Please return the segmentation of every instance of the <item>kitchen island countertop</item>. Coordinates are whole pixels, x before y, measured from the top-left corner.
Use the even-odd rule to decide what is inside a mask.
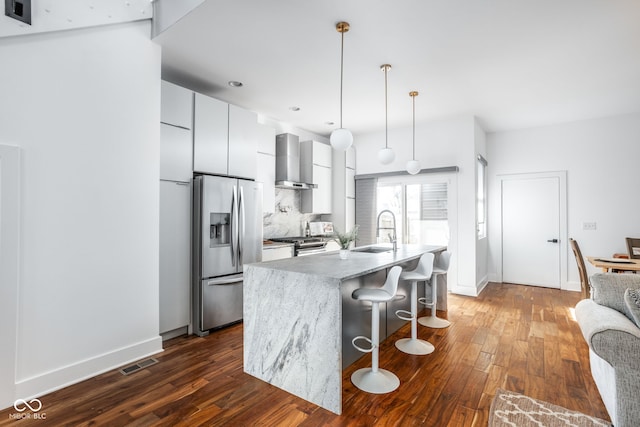
[[[395,265],[414,266],[420,256],[426,252],[439,253],[447,248],[440,246],[414,245],[401,245],[396,252],[391,250],[377,253],[365,252],[368,247],[359,247],[351,251],[347,260],[340,259],[339,251],[245,265],[244,272],[244,371],[249,374],[340,415],[342,408],[342,388],[343,344],[351,339],[347,331],[343,338],[343,329],[351,326],[350,315],[343,306],[352,302],[351,293],[354,286],[382,286],[387,269]],[[370,320],[370,314],[363,314]],[[378,248],[382,245],[371,245]]]
[[[334,279],[345,280],[387,268],[397,264],[419,258],[424,252],[438,252],[446,249],[440,246],[418,245],[402,245],[398,247],[397,251],[393,252],[390,245],[371,245],[356,248],[350,251],[349,258],[345,260],[340,259],[338,250],[312,256],[297,257],[253,264],[251,266],[257,268],[264,268],[305,274]],[[381,248],[388,247],[390,251],[377,253],[363,252],[369,247]]]

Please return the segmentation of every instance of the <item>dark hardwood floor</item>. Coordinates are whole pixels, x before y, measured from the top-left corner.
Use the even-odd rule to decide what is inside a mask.
[[[176,426],[219,425],[242,426],[371,426],[486,426],[491,402],[497,388],[504,388],[604,419],[609,419],[590,374],[587,346],[572,315],[572,309],[580,298],[580,293],[491,282],[478,298],[449,295],[449,311],[445,315],[453,323],[449,328],[436,330],[419,326],[418,336],[435,344],[435,352],[426,356],[412,356],[401,353],[394,346],[395,339],[410,335],[409,323],[381,345],[381,366],[394,372],[401,380],[400,389],[385,395],[367,394],[355,388],[349,379],[354,369],[370,365],[370,356],[366,355],[345,371],[343,379],[343,414],[338,416],[243,373],[242,364],[242,324],[236,325],[216,332],[207,337],[180,337],[165,343],[165,351],[155,357],[160,362],[126,377],[116,370],[41,397],[46,420],[16,420],[10,418],[13,408],[0,412],[0,426],[22,425]]]

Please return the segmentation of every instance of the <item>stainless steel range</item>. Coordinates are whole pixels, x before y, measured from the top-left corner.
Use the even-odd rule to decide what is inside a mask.
[[[321,253],[326,251],[326,241],[320,237],[285,237],[281,238],[269,238],[273,241],[287,243],[294,243],[294,256],[303,256]]]

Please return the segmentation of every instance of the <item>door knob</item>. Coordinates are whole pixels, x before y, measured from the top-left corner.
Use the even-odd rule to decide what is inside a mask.
[[[558,243],[559,240],[557,239],[549,239],[551,240],[547,240],[547,242],[554,243]]]

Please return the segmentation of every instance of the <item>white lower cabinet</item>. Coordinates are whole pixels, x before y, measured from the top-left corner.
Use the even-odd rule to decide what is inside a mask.
[[[331,240],[327,242],[325,248],[328,251],[335,251],[341,249],[340,245],[335,241],[333,240]]]
[[[262,255],[262,262],[293,257],[294,253],[294,249],[293,245],[288,245],[286,246],[281,246],[272,248],[268,247],[263,248]]]
[[[190,324],[191,278],[191,201],[192,193],[191,184],[187,182],[160,181],[160,209],[159,222],[160,226],[159,241],[160,246],[159,261],[159,330],[161,334],[186,327]]]

